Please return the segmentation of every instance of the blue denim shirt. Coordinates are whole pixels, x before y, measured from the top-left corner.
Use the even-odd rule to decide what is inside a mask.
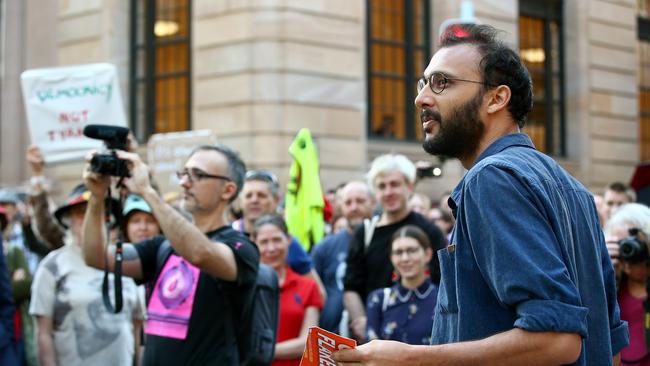
[[[515,328],[536,332],[547,331],[578,333],[583,337],[582,353],[575,365],[610,365],[613,356],[628,344],[627,323],[620,320],[614,272],[606,248],[592,196],[582,184],[572,177],[551,158],[535,150],[528,136],[523,134],[511,134],[500,138],[487,148],[452,193],[449,203],[457,220],[449,247],[438,251],[442,275],[432,333],[432,345],[480,339]]]

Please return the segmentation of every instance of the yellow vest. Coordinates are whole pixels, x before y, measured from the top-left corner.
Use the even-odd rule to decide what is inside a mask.
[[[313,142],[309,129],[303,128],[298,133],[289,148],[289,152],[293,157],[285,202],[285,218],[290,233],[297,238],[305,250],[309,252],[312,246],[320,241],[324,235],[324,227],[323,210],[324,204],[319,174],[319,163],[317,150]]]

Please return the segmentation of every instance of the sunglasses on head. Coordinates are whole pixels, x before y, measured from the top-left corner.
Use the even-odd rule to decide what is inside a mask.
[[[279,183],[277,177],[272,173],[268,171],[262,170],[251,170],[246,173],[245,178],[246,181],[253,180],[260,180],[268,182],[276,186],[279,186]]]

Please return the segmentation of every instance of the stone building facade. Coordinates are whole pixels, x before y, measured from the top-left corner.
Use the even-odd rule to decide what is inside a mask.
[[[322,185],[327,189],[347,180],[361,178],[372,158],[386,152],[402,152],[414,160],[436,160],[421,151],[417,128],[410,127],[410,138],[400,138],[398,129],[380,138],[372,108],[377,91],[373,86],[374,65],[380,64],[373,45],[400,47],[400,43],[384,39],[372,41],[374,29],[391,28],[381,24],[381,16],[396,16],[395,9],[406,9],[402,21],[409,30],[412,13],[420,16],[416,31],[430,58],[440,26],[445,19],[460,17],[464,0],[207,0],[159,1],[154,3],[183,3],[186,9],[187,63],[184,85],[187,112],[181,129],[214,131],[219,140],[239,150],[249,167],[271,169],[286,183],[291,159],[286,149],[301,127],[310,128],[320,152]],[[614,179],[628,182],[637,164],[646,158],[643,120],[647,121],[650,80],[648,42],[641,35],[642,18],[650,17],[647,0],[473,0],[474,17],[505,31],[509,43],[523,50],[523,11],[544,12],[551,2],[558,7],[557,19],[548,29],[555,31],[559,44],[560,62],[547,68],[555,98],[546,106],[561,118],[561,123],[534,126],[524,132],[548,129],[537,142],[586,185],[597,191]],[[134,46],[134,19],[141,15],[133,7],[147,8],[145,0],[0,0],[0,68],[0,186],[19,186],[30,178],[23,156],[30,139],[20,93],[19,73],[31,68],[110,61],[117,66],[128,116],[137,117],[146,106],[133,107],[139,90],[133,80],[140,66]],[[421,182],[417,188],[435,198],[456,184],[465,171],[456,161],[442,162],[442,177]],[[46,173],[57,181],[54,193],[59,196],[80,178],[80,161],[49,166]],[[155,120],[146,126],[133,117],[131,126],[143,143],[151,133],[166,129]],[[385,108],[391,108],[387,100],[379,100]],[[553,84],[555,75],[562,79],[559,85]],[[389,114],[385,124],[395,123]]]

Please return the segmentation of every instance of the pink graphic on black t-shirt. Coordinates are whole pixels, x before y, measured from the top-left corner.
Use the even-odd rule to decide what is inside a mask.
[[[148,316],[145,329],[145,333],[158,336],[179,339],[186,339],[199,276],[199,269],[193,266],[178,255],[172,254],[167,261],[160,274],[153,291],[148,307]]]

